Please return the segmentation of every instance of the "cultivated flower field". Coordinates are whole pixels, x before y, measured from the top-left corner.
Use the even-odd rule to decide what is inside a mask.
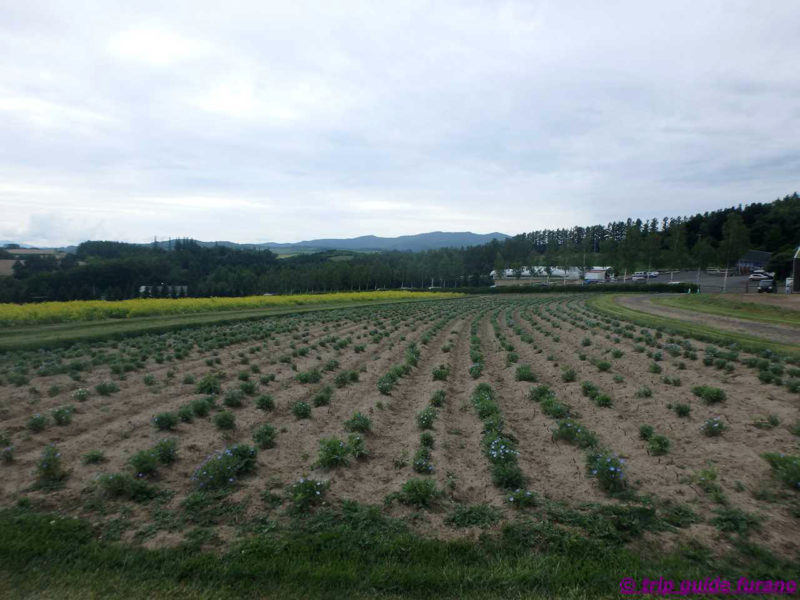
[[[329,310],[37,351],[0,354],[0,505],[55,511],[92,521],[97,538],[160,547],[190,542],[217,549],[268,530],[269,523],[355,502],[403,520],[422,535],[451,539],[523,523],[533,531],[531,544],[574,536],[630,544],[655,536],[669,549],[694,539],[717,553],[745,539],[785,558],[800,552],[800,464],[798,415],[800,366],[774,354],[752,355],[616,320],[594,311],[583,297],[539,297],[471,298]]]

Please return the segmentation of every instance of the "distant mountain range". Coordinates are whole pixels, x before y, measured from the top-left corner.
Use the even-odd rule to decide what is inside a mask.
[[[379,251],[422,251],[450,247],[465,247],[485,244],[495,239],[500,240],[507,239],[509,235],[497,232],[485,234],[478,234],[470,232],[445,232],[437,231],[426,233],[393,237],[381,237],[370,235],[353,238],[335,239],[337,238],[308,240],[294,243],[282,243],[270,242],[255,244],[224,241],[195,241],[202,246],[212,246],[216,245],[241,249],[269,249],[279,254],[292,254],[309,253],[330,250],[344,250],[364,252]],[[161,247],[167,248],[171,242],[163,240],[156,243]],[[75,245],[57,249],[71,252],[75,250]],[[20,244],[21,247],[34,247],[27,244]],[[0,247],[8,242],[2,241]]]

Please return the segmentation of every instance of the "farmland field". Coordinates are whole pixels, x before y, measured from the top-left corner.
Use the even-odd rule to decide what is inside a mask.
[[[585,297],[507,295],[305,312],[41,350],[19,350],[0,353],[0,540],[1,593],[67,595],[87,589],[109,595],[122,584],[154,597],[183,593],[204,597],[337,594],[436,597],[446,596],[617,597],[622,576],[684,579],[720,576],[797,579],[800,562],[800,367],[794,358],[767,350],[754,354],[608,316]]]

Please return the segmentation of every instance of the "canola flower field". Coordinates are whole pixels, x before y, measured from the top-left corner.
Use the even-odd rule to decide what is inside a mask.
[[[371,292],[352,292],[321,294],[305,294],[270,296],[224,297],[165,299],[134,299],[118,301],[93,300],[89,301],[50,302],[24,304],[0,304],[0,326],[36,325],[114,319],[128,319],[140,317],[254,309],[342,303],[377,302],[426,299],[450,299],[460,297],[464,294],[444,292],[375,291]]]

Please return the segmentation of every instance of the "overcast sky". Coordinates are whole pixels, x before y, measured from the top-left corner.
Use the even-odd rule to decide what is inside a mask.
[[[152,240],[153,236],[258,242],[376,234],[388,237],[436,230],[517,233],[534,229],[693,213],[742,203],[767,202],[800,188],[800,1],[690,1],[362,2],[237,2],[0,1],[0,238],[44,245],[74,243],[87,239]]]

